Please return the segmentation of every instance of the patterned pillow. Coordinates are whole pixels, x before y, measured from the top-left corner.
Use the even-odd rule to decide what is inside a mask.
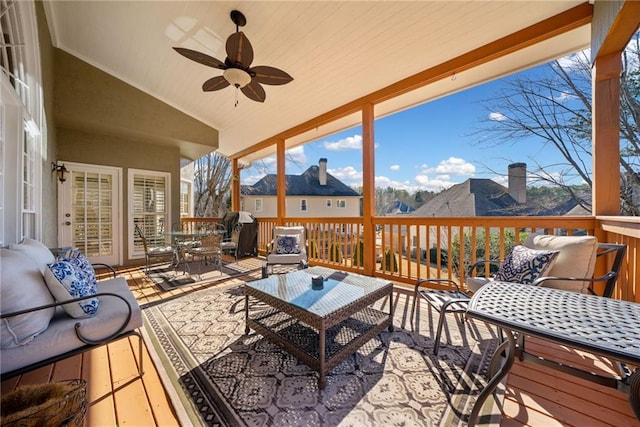
[[[504,263],[495,275],[494,280],[527,284],[531,284],[536,280],[541,277],[551,268],[559,253],[558,251],[553,251],[533,250],[521,245],[516,245],[506,259]]]
[[[300,235],[278,235],[276,239],[276,254],[301,254],[300,243]]]
[[[97,281],[94,268],[88,260],[83,254],[77,251],[70,254],[71,256],[67,259],[61,259],[70,262],[83,273],[85,277],[92,289],[97,289]]]
[[[77,265],[81,262],[69,260],[59,260],[49,265],[44,274],[45,280],[50,291],[57,301],[61,301],[93,295],[97,294],[97,288],[94,272],[92,277]],[[94,297],[76,302],[62,305],[64,309],[71,317],[78,318],[92,317],[97,313],[98,305],[98,298]]]

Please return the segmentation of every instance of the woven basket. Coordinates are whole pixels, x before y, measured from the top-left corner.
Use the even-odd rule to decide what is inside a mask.
[[[12,392],[2,396],[0,424],[4,427],[25,427],[48,426],[83,427],[87,404],[86,399],[86,380],[77,379],[38,385],[20,386]]]

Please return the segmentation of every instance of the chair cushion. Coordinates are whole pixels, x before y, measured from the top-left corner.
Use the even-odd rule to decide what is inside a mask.
[[[513,282],[527,284],[531,284],[540,277],[544,276],[556,259],[558,255],[558,251],[541,250],[534,250],[521,245],[516,245],[508,256],[494,277],[495,280],[500,281]]]
[[[54,303],[54,299],[47,287],[39,268],[33,260],[23,252],[2,248],[0,252],[0,312],[7,313]],[[0,348],[5,349],[24,345],[32,341],[34,337],[46,330],[55,312],[55,308],[50,308],[9,318],[2,319],[0,323]]]
[[[46,245],[36,240],[25,238],[20,243],[16,244],[14,243],[9,245],[9,249],[21,252],[28,256],[38,267],[43,274],[47,264],[54,262],[55,258],[53,254]]]
[[[300,235],[276,235],[276,254],[301,254],[300,241]]]
[[[595,266],[598,244],[597,239],[593,236],[558,236],[538,234],[532,234],[527,238],[523,244],[530,248],[540,250],[558,250],[559,254],[552,268],[544,275],[560,277],[592,278]],[[568,281],[549,281],[544,283],[543,286],[585,293],[589,285],[589,282],[583,281]]]
[[[57,301],[61,301],[88,296],[95,295],[97,291],[97,287],[95,277],[95,273],[90,265],[89,266],[93,273],[92,275],[80,266],[83,262],[73,261],[70,258],[65,260],[59,260],[49,265],[44,275],[47,286]],[[80,301],[63,305],[64,310],[72,317],[79,318],[93,317],[96,313],[98,309],[98,298],[96,297]]]
[[[466,278],[465,279],[465,286],[466,290],[474,293],[478,291],[481,287],[488,283],[492,280],[491,278],[481,277],[468,277]]]
[[[0,372],[4,373],[30,365],[41,360],[61,354],[86,345],[76,336],[75,324],[80,324],[80,332],[89,339],[100,340],[113,333],[124,323],[128,315],[127,305],[120,299],[109,296],[102,296],[100,300],[100,309],[94,317],[79,319],[72,318],[61,310],[56,313],[47,329],[35,338],[29,345],[3,350],[0,360]],[[112,279],[98,282],[98,292],[105,292],[112,293],[122,296],[128,302],[132,309],[131,317],[123,332],[132,330],[142,326],[141,311],[123,276]]]

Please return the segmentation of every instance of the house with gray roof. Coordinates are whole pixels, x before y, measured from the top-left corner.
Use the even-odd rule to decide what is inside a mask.
[[[560,204],[543,206],[538,203],[528,201],[526,194],[526,163],[514,163],[509,165],[508,176],[508,188],[490,179],[484,179],[470,178],[443,191],[410,214],[417,217],[465,217],[488,216],[535,216],[558,215],[588,215],[584,209],[578,209],[576,200],[567,200]],[[411,246],[417,246],[418,235],[420,240],[419,246],[423,248],[428,247],[434,247],[436,241],[425,242],[426,236],[437,236],[437,230],[431,229],[428,234],[425,230],[418,231],[413,229],[410,236]],[[440,241],[441,247],[448,247],[448,242],[446,238]]]
[[[361,215],[361,194],[339,180],[327,172],[327,158],[321,158],[318,165],[310,166],[306,171],[299,175],[286,175],[286,208],[287,216],[294,217],[356,217]],[[277,217],[277,175],[269,174],[252,185],[242,185],[241,190],[242,210],[249,212],[257,218]]]

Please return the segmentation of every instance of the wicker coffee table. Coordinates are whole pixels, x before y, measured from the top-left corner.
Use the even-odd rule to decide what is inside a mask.
[[[324,388],[326,373],[355,353],[359,348],[387,328],[392,331],[392,284],[385,280],[319,267],[310,268],[247,283],[245,287],[246,297],[245,302],[246,334],[252,329],[279,346],[318,373],[320,390]],[[385,297],[389,297],[389,313],[368,307],[373,303]],[[312,288],[312,276],[320,276],[324,278],[322,289],[316,290]]]

